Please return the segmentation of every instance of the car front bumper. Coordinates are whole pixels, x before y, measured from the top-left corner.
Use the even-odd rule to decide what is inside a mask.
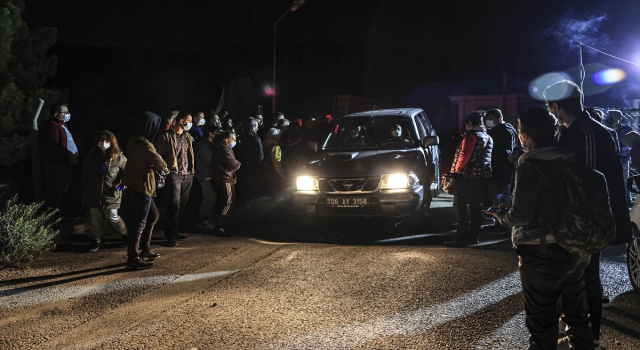
[[[424,187],[421,185],[417,185],[410,188],[398,190],[380,190],[370,193],[325,193],[318,191],[295,191],[293,194],[293,206],[295,211],[299,214],[307,216],[336,216],[383,217],[393,217],[398,218],[407,217],[413,214],[421,207],[424,197]],[[335,206],[328,203],[328,198],[367,198],[367,205],[356,205],[344,207]]]

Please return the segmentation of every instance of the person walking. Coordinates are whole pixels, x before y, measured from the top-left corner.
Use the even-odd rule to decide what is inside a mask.
[[[454,202],[458,223],[455,239],[444,243],[448,247],[467,247],[471,244],[478,244],[478,237],[481,227],[482,214],[481,212],[482,190],[492,176],[491,161],[493,142],[491,138],[487,133],[484,124],[485,111],[479,110],[468,115],[466,119],[466,130],[461,143],[457,148],[451,170],[452,173],[459,173],[464,175],[463,185],[459,194],[454,197]]]
[[[118,213],[122,197],[121,175],[127,163],[127,159],[121,150],[114,134],[109,131],[101,131],[93,147],[85,159],[82,170],[82,206],[88,208],[90,212],[90,227],[89,235],[94,241],[87,251],[96,252],[101,246],[101,240],[103,235],[102,226],[103,217],[121,236],[126,237],[127,231],[126,226]]]
[[[220,136],[220,141],[215,145],[212,158],[212,186],[216,192],[217,198],[215,209],[212,219],[212,223],[215,229],[214,234],[225,236],[229,235],[225,230],[226,219],[232,208],[235,200],[235,185],[237,182],[236,170],[240,169],[241,163],[235,159],[234,153],[232,149],[236,144],[236,137],[235,133],[228,131],[224,131]]]
[[[153,259],[157,258],[161,255],[150,250],[150,243],[154,224],[158,219],[158,211],[153,200],[156,193],[156,185],[155,172],[169,175],[169,169],[166,163],[156,151],[153,143],[161,124],[161,118],[153,112],[145,112],[145,119],[140,119],[135,135],[128,143],[128,163],[122,176],[122,185],[128,188],[123,192],[122,205],[122,215],[128,231],[127,269],[145,269],[153,267],[153,263],[143,260],[144,258]],[[149,213],[155,216],[149,220]],[[149,226],[148,221],[153,222]]]

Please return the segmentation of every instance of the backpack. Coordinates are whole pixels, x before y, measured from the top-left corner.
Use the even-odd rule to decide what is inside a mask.
[[[537,216],[541,234],[541,249],[544,250],[544,236],[550,232],[559,245],[571,253],[582,257],[596,253],[607,247],[616,238],[616,228],[610,205],[606,179],[602,173],[576,161],[563,163],[560,169],[561,179],[561,185],[565,191],[565,206],[558,221],[554,227],[541,216]]]

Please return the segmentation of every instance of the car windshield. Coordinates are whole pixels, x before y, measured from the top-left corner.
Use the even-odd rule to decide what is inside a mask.
[[[400,149],[413,148],[418,146],[417,139],[410,118],[403,118],[396,116],[376,116],[374,117],[353,117],[343,118],[333,131],[327,138],[323,146],[323,150],[377,149]]]

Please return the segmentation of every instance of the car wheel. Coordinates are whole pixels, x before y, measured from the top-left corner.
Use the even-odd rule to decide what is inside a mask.
[[[626,246],[628,247],[627,254],[627,262],[629,275],[631,283],[633,287],[636,291],[640,292],[640,230],[638,230],[637,226],[633,225],[634,239]]]

